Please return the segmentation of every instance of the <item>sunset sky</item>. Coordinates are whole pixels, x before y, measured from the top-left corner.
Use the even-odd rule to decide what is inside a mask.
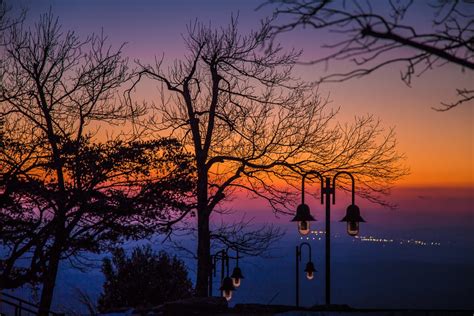
[[[399,79],[404,66],[394,65],[362,78],[319,86],[318,91],[324,97],[329,97],[331,108],[340,109],[336,119],[340,124],[350,123],[358,116],[370,114],[380,119],[385,130],[395,129],[399,152],[405,154],[410,174],[397,183],[389,200],[400,207],[394,210],[356,198],[366,223],[361,224],[361,237],[377,236],[397,240],[392,244],[373,244],[346,236],[346,225],[337,221],[344,216],[351,197],[339,193],[337,203],[331,210],[334,244],[335,303],[372,307],[380,299],[380,306],[414,308],[448,308],[471,307],[473,303],[474,221],[474,100],[444,113],[433,110],[442,103],[456,100],[456,88],[474,88],[474,72],[449,64],[412,78],[412,87],[408,87]],[[163,56],[166,64],[187,55],[183,39],[187,24],[197,19],[217,28],[227,26],[232,16],[239,16],[239,29],[242,34],[258,27],[261,20],[271,15],[275,5],[258,7],[266,0],[5,0],[17,12],[23,8],[27,10],[27,24],[33,26],[41,14],[51,11],[58,17],[64,31],[73,30],[83,38],[93,33],[103,32],[115,48],[126,42],[123,52],[133,68],[137,60],[144,64],[152,63]],[[272,249],[274,258],[245,258],[241,264],[247,279],[233,303],[246,302],[268,302],[274,292],[282,291],[273,304],[293,304],[294,248],[302,240],[289,216],[274,216],[265,200],[252,200],[238,193],[229,208],[236,210],[234,218],[252,217],[257,224],[270,223],[286,232],[285,237]],[[302,62],[326,55],[323,45],[331,41],[333,34],[316,32],[311,29],[299,29],[278,36],[276,40],[286,49],[303,49]],[[98,268],[87,274],[67,267],[60,271],[56,302],[71,300],[72,290],[77,285],[97,296],[102,288],[103,277]],[[328,73],[323,65],[298,65],[295,70],[296,75],[307,81],[314,81]],[[417,1],[407,17],[422,29],[430,30],[432,16],[423,14],[422,1]],[[306,200],[316,221],[310,225],[316,232],[324,229],[324,207],[311,195]],[[155,81],[141,83],[134,97],[138,100],[154,101],[160,97]],[[307,305],[322,303],[323,285],[318,280],[313,284],[302,284],[308,289],[303,296]],[[323,241],[316,236],[310,241],[314,247],[315,262],[320,270],[323,265]],[[417,239],[443,244],[439,247],[413,247],[404,241]],[[345,62],[328,64],[328,72],[348,71],[350,66]],[[149,242],[158,249],[165,249],[169,245],[150,239],[138,242]],[[186,235],[183,239],[194,247],[192,238]],[[214,224],[220,220],[218,212],[213,213]],[[192,276],[194,261],[187,262]],[[380,5],[381,1],[373,0],[371,4]],[[349,266],[362,272],[353,273]],[[225,219],[231,223],[232,216]]]
[[[474,149],[473,104],[466,104],[447,112],[436,112],[431,108],[439,106],[440,102],[454,100],[456,88],[472,86],[474,75],[472,71],[462,71],[459,66],[447,65],[441,68],[429,71],[419,78],[415,77],[411,89],[400,80],[401,65],[383,69],[367,77],[342,83],[322,85],[319,90],[322,95],[329,95],[334,107],[340,107],[339,122],[350,122],[355,115],[372,114],[380,118],[386,128],[395,127],[400,151],[405,153],[411,174],[398,183],[399,186],[436,187],[444,186],[455,187],[474,187]],[[258,27],[259,20],[271,14],[272,5],[254,11],[263,1],[250,0],[240,1],[225,1],[211,0],[203,1],[181,0],[170,1],[86,0],[17,0],[14,7],[24,6],[29,9],[28,18],[32,21],[51,7],[54,14],[58,15],[65,29],[71,29],[82,35],[103,31],[115,46],[127,42],[124,52],[131,60],[138,59],[144,62],[152,62],[155,56],[161,57],[164,53],[165,60],[170,61],[185,54],[182,36],[186,31],[186,24],[195,19],[212,23],[215,27],[227,24],[232,14],[239,14],[241,32]],[[304,49],[304,59],[310,59],[323,54],[321,46],[331,35],[307,29],[295,31],[281,36],[277,39],[287,48]],[[297,68],[297,74],[309,81],[318,79],[325,72],[322,66],[304,66]],[[413,10],[408,18],[417,21],[420,25],[429,26],[429,16],[423,16],[420,11]],[[152,99],[158,96],[157,91],[150,86],[139,96],[145,99]],[[347,64],[329,64],[329,71],[344,70]]]

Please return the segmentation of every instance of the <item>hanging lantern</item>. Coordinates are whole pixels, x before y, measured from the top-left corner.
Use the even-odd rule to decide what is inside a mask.
[[[359,207],[354,204],[352,204],[347,208],[346,215],[341,221],[342,222],[347,222],[347,231],[350,236],[354,236],[358,235],[359,231],[359,223],[361,222],[365,222],[365,221],[360,215],[360,211]]]
[[[306,272],[306,276],[308,280],[312,280],[314,278],[314,274],[316,271],[316,270],[312,261],[309,261],[306,265],[305,269],[304,271]]]
[[[229,277],[225,277],[222,283],[222,286],[218,289],[221,290],[223,292],[223,296],[228,302],[232,297],[232,293],[235,289],[236,290],[233,284],[233,282],[231,278]]]
[[[233,286],[237,288],[238,287],[239,287],[241,283],[241,279],[245,278],[244,277],[242,274],[241,270],[237,265],[234,269],[232,274],[231,275],[232,280],[233,282]]]
[[[301,235],[307,235],[310,231],[310,221],[316,221],[310,213],[310,210],[308,205],[304,204],[300,204],[297,208],[295,217],[290,221],[294,222],[297,221],[298,227],[298,231],[299,231]]]

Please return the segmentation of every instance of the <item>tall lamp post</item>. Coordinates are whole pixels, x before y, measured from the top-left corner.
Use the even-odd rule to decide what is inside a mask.
[[[306,242],[302,242],[299,246],[296,246],[296,264],[295,268],[296,276],[296,307],[299,307],[299,262],[301,262],[302,252],[302,250],[303,246],[307,246],[309,251],[309,258],[304,271],[306,272],[306,278],[311,281],[314,277],[314,272],[315,274],[316,270],[312,261],[311,248],[310,244]]]
[[[232,292],[236,290],[236,288],[240,286],[241,281],[244,277],[238,265],[239,253],[237,249],[236,253],[236,257],[232,257],[228,255],[228,248],[219,251],[212,255],[211,256],[211,262],[212,266],[211,273],[209,276],[209,296],[212,296],[213,289],[212,288],[212,283],[213,275],[216,276],[217,268],[217,263],[220,259],[221,263],[221,285],[219,289],[224,297],[229,301],[232,297]],[[236,265],[233,270],[233,272],[229,277],[229,259],[236,259]]]
[[[311,171],[304,174],[302,178],[302,202],[297,208],[296,214],[292,221],[297,221],[299,233],[306,236],[310,231],[310,222],[315,220],[310,211],[309,206],[305,204],[304,200],[305,190],[304,191],[305,180],[308,175],[314,175],[319,178],[321,185],[321,204],[326,204],[325,225],[325,273],[326,277],[325,288],[325,301],[326,305],[331,305],[331,293],[330,264],[330,217],[331,195],[332,197],[332,204],[335,204],[336,200],[336,189],[335,191],[337,177],[341,175],[347,175],[350,177],[352,184],[352,203],[347,207],[346,216],[340,221],[347,222],[347,231],[350,236],[356,236],[359,232],[359,222],[366,222],[360,215],[360,210],[355,204],[355,181],[353,176],[350,172],[343,171],[336,173],[332,179],[330,177],[326,177],[324,182],[323,176],[318,171]]]

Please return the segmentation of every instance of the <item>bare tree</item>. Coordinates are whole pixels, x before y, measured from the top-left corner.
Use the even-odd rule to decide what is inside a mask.
[[[401,176],[405,170],[400,167],[401,157],[397,152],[393,132],[384,133],[378,121],[369,116],[356,119],[353,125],[339,125],[333,122],[337,111],[326,110],[327,101],[311,90],[315,88],[292,77],[292,68],[300,54],[294,51],[286,52],[279,45],[264,49],[270,37],[271,26],[268,21],[263,22],[260,29],[245,35],[238,34],[237,20],[233,19],[227,27],[218,29],[196,22],[189,25],[185,41],[188,53],[184,60],[178,60],[166,69],[161,59],[154,65],[142,65],[137,79],[148,77],[161,83],[161,101],[155,104],[156,115],[149,126],[162,133],[166,131],[180,139],[183,144],[192,151],[197,172],[196,202],[197,206],[197,276],[196,291],[198,296],[207,296],[208,280],[210,269],[211,236],[219,237],[221,241],[232,246],[234,242],[245,243],[246,239],[226,240],[223,236],[233,237],[225,226],[213,232],[210,226],[211,214],[219,210],[222,201],[238,190],[248,191],[253,197],[265,197],[275,211],[289,213],[288,206],[293,191],[284,184],[300,180],[298,173],[316,169],[324,173],[328,173],[340,170],[351,170],[363,184],[359,192],[377,201],[380,197],[377,193],[384,193],[390,184]],[[230,231],[241,231],[235,225]]]
[[[10,10],[10,9],[3,0],[0,0],[0,37],[1,37],[4,31],[13,24],[17,23],[22,20],[23,15],[21,15],[16,19],[12,19],[10,15],[8,14]]]
[[[46,314],[50,307],[60,260],[68,259],[74,265],[83,263],[83,252],[99,252],[110,244],[129,238],[141,238],[167,226],[172,220],[178,220],[188,212],[187,193],[194,187],[193,172],[189,158],[177,140],[167,139],[145,142],[129,142],[123,137],[101,142],[94,136],[99,123],[121,124],[140,113],[139,109],[129,107],[117,100],[119,89],[128,79],[127,62],[121,55],[121,48],[115,50],[107,45],[105,37],[93,35],[82,41],[72,31],[64,32],[51,13],[42,16],[33,29],[25,28],[22,24],[14,25],[6,31],[2,55],[0,93],[0,113],[2,145],[0,152],[0,219],[2,247],[0,265],[0,282],[3,288],[17,287],[25,283],[39,282],[42,286],[40,305],[41,313]]]
[[[315,0],[271,0],[266,3],[278,4],[274,14],[282,19],[281,24],[274,27],[275,34],[290,31],[300,27],[308,27],[320,31],[331,32],[333,41],[321,45],[330,52],[323,57],[309,62],[314,64],[336,62],[343,60],[351,62],[354,66],[350,71],[342,73],[331,73],[320,78],[319,82],[340,82],[370,74],[375,71],[393,64],[401,64],[404,68],[401,73],[401,80],[410,87],[413,76],[420,76],[429,70],[449,64],[458,65],[464,71],[472,72],[474,68],[474,11],[472,0],[443,0],[424,3],[423,15],[432,14],[432,29],[427,32],[419,25],[412,24],[406,21],[410,13],[416,13],[413,0],[399,1],[375,2]],[[443,102],[436,110],[445,111],[464,103],[471,103],[474,98],[474,89],[471,83],[466,83],[466,87],[457,88],[458,99],[451,102]],[[370,4],[378,6],[375,10]],[[422,4],[416,1],[416,5]]]

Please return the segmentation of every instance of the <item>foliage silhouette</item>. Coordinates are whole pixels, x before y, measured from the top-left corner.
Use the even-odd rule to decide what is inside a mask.
[[[135,247],[130,256],[127,256],[123,248],[119,248],[113,251],[112,258],[107,258],[103,260],[102,271],[105,276],[104,286],[98,302],[99,306],[99,311],[104,312],[117,308],[129,307],[138,308],[147,308],[160,305],[165,302],[191,297],[192,293],[192,284],[188,277],[187,271],[184,263],[175,256],[171,257],[164,251],[157,253],[152,250],[150,246]]]
[[[33,29],[27,29],[21,24],[12,25],[4,34],[4,47],[0,69],[0,117],[2,121],[3,145],[0,152],[0,238],[2,245],[0,264],[0,282],[3,288],[12,288],[27,283],[40,283],[42,287],[40,305],[44,314],[50,307],[60,260],[67,259],[74,267],[87,263],[84,252],[99,252],[113,244],[129,238],[140,238],[162,229],[188,212],[187,197],[194,187],[194,170],[180,143],[173,139],[161,139],[153,141],[136,141],[123,135],[101,142],[93,131],[106,123],[121,124],[140,115],[140,110],[117,101],[118,90],[129,79],[127,62],[121,55],[121,48],[115,50],[107,45],[105,37],[93,35],[82,41],[72,31],[64,32],[57,21],[50,12],[42,16]]]

